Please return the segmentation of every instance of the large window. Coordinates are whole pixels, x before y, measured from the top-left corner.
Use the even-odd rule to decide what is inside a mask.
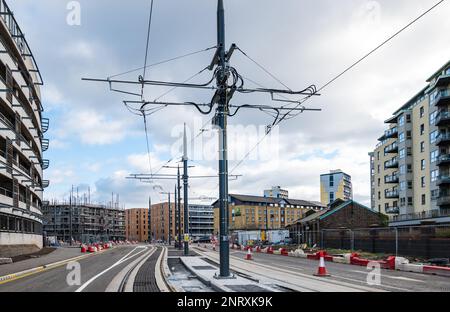
[[[405,123],[405,116],[403,115],[401,116],[400,116],[398,120],[398,124],[400,127],[404,125]]]
[[[405,141],[405,134],[406,133],[402,132],[400,133],[399,134],[399,142],[401,143]]]
[[[405,149],[400,149],[399,154],[399,158],[402,159],[405,157]]]
[[[434,125],[436,120],[437,114],[438,116],[438,111],[436,111],[430,114],[430,125]]]
[[[437,130],[435,132],[434,130],[431,134],[430,132],[430,143],[432,144],[436,142],[438,134],[439,134]]]
[[[439,155],[439,151],[438,150],[436,150],[432,152],[431,153],[430,155],[431,163],[433,163],[437,161]]]
[[[436,182],[438,178],[439,174],[439,170],[434,170],[432,171],[431,172],[431,182]]]

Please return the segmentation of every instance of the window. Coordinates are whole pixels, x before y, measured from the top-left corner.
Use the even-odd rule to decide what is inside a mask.
[[[399,158],[402,159],[405,157],[405,149],[400,149],[399,154]]]
[[[411,115],[407,114],[406,117],[406,121],[407,123],[411,123]]]
[[[438,130],[434,131],[431,133],[430,134],[430,143],[432,144],[436,142],[438,135],[438,131],[436,131]]]
[[[399,142],[401,143],[405,141],[405,134],[406,133],[402,132],[400,133],[399,134]]]
[[[433,125],[434,127],[434,123],[435,124],[438,113],[438,111],[436,111],[430,114],[430,125]]]
[[[421,187],[424,188],[425,188],[425,177],[421,177]]]
[[[420,117],[421,119],[424,115],[424,107],[422,107],[424,106],[420,107]]]
[[[401,116],[400,116],[398,120],[398,124],[400,127],[404,125],[405,123],[405,116],[403,115]]]
[[[425,151],[425,142],[422,141],[420,144],[420,151],[423,152]]]
[[[426,164],[425,165],[425,161],[423,158],[421,161],[421,170],[425,170]]]
[[[413,187],[413,185],[412,181],[407,181],[408,188],[410,191]]]
[[[400,175],[404,175],[405,173],[405,167],[406,169],[405,165],[402,165],[399,167]]]
[[[412,138],[412,134],[411,131],[407,131],[406,134],[406,139],[409,140]]]
[[[431,172],[431,182],[436,182],[438,178],[439,174],[439,170],[434,170],[432,171]]]
[[[334,192],[330,192],[329,196],[330,200],[330,202],[333,202],[334,200]]]
[[[420,135],[423,135],[425,131],[425,126],[426,125],[422,124],[420,126]]]
[[[432,163],[436,162],[439,156],[439,152],[440,151],[436,150],[432,152],[431,151],[430,157],[431,163]]]
[[[422,194],[421,198],[422,196],[421,200],[423,206],[424,205],[426,204],[426,195],[424,194]]]
[[[413,205],[413,198],[412,197],[408,197],[408,205],[411,206]]]
[[[330,175],[329,180],[329,186],[332,187],[334,186],[334,176],[332,175]]]
[[[407,182],[403,181],[401,182],[400,183],[400,190],[402,191],[406,190],[406,183]]]

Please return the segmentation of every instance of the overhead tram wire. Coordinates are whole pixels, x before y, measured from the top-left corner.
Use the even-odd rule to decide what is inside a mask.
[[[440,0],[432,6],[399,30],[380,44],[355,62],[343,70],[342,72],[335,76],[317,90],[319,92],[323,90],[332,84],[337,80],[364,60],[370,56],[382,47],[384,46],[407,29],[425,16],[445,1],[446,0]],[[301,101],[299,105],[305,102],[311,98],[307,97]],[[287,118],[282,118],[279,123],[280,123]],[[294,115],[294,116],[290,118],[294,118],[298,115]]]
[[[413,20],[382,43],[348,67],[343,71],[334,77],[316,91],[318,92],[322,91],[328,87],[352,69],[375,52],[396,37],[401,33],[418,21],[446,0],[441,0],[430,8]],[[239,167],[249,156],[263,141],[270,133],[273,130],[270,128],[259,142],[252,148],[250,152],[246,154],[230,172],[231,173]],[[307,97],[299,101],[299,104],[292,110],[286,113],[284,116],[277,124],[278,125],[283,121],[297,117],[299,113],[294,113],[294,109],[298,107],[311,98],[311,96],[307,96]]]

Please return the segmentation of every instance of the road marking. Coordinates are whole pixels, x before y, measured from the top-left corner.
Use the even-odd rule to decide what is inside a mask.
[[[81,292],[94,281],[101,276],[112,269],[113,268],[130,259],[138,255],[147,249],[147,247],[143,246],[139,246],[137,247],[136,247],[131,251],[111,266],[103,271],[99,273],[90,279],[78,288],[75,292]],[[142,249],[142,250],[135,254],[131,256],[129,255],[138,249]]]

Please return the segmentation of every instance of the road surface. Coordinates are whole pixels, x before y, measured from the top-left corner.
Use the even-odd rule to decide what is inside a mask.
[[[125,246],[120,246],[85,258],[78,261],[80,270],[80,275],[79,284],[76,278],[74,266],[64,265],[46,270],[24,277],[10,280],[0,285],[0,292],[102,292],[147,291],[158,291],[154,282],[154,275],[155,263],[161,251],[161,248],[145,245],[129,245]],[[145,279],[140,275],[146,274]]]

